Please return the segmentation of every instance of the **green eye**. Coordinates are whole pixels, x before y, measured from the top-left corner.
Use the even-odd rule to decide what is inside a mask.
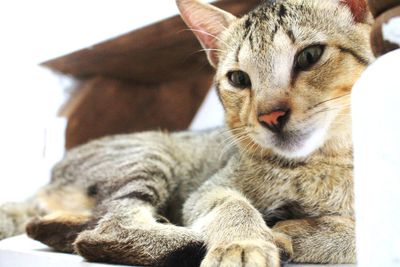
[[[296,62],[296,69],[301,70],[306,70],[316,63],[318,62],[318,61],[321,57],[324,51],[324,46],[322,45],[315,45],[307,47],[303,50],[297,55]]]
[[[231,85],[235,87],[243,89],[246,88],[250,88],[251,86],[251,82],[250,78],[248,74],[242,71],[238,70],[239,71],[232,71],[228,72],[227,77]]]

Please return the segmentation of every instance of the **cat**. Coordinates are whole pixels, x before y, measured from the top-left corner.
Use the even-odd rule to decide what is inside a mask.
[[[0,231],[5,232],[5,222],[13,219],[22,223],[31,214],[44,215],[31,220],[26,227],[27,235],[60,251],[77,253],[88,260],[148,266],[218,266],[275,267],[286,261],[302,263],[352,263],[356,262],[353,195],[353,170],[351,124],[349,103],[352,86],[366,67],[374,60],[369,43],[369,36],[372,18],[363,0],[288,0],[264,1],[255,9],[241,18],[198,0],[176,0],[183,19],[201,43],[211,64],[216,69],[215,84],[225,111],[227,127],[200,132],[184,132],[176,133],[150,132],[112,136],[93,141],[67,152],[65,158],[53,168],[51,183],[43,188],[30,203],[4,207],[0,213],[4,218]]]

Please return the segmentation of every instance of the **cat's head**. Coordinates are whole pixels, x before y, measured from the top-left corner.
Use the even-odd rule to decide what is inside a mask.
[[[349,112],[349,96],[352,86],[365,68],[373,59],[369,44],[370,16],[364,0],[274,0],[265,1],[257,8],[242,18],[238,18],[213,6],[194,0],[177,0],[182,17],[195,34],[205,49],[210,62],[216,69],[215,83],[225,110],[227,123],[241,144],[253,151],[271,151],[287,158],[305,157],[322,148],[328,151],[351,146],[351,120]]]

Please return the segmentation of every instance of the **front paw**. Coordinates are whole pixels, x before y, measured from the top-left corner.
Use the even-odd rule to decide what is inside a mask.
[[[205,258],[201,263],[201,267],[276,267],[280,265],[279,254],[279,250],[274,243],[256,240],[248,240],[246,241],[242,241],[232,242],[226,245],[222,245],[211,247]]]

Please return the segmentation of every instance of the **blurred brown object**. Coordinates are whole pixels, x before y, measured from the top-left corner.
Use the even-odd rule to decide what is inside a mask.
[[[370,10],[374,17],[377,17],[385,11],[386,11],[400,4],[400,0],[368,0],[368,2]]]
[[[186,129],[196,113],[211,85],[214,71],[209,65],[205,55],[195,37],[187,28],[179,16],[175,16],[157,23],[85,49],[45,62],[42,65],[61,73],[73,76],[82,81],[75,91],[61,113],[68,118],[66,134],[66,149],[106,135],[158,129],[173,131]],[[216,5],[237,15],[242,15],[256,6],[261,0],[223,0],[215,2]]]
[[[400,19],[400,0],[369,0],[368,3],[372,14],[377,18],[371,32],[371,43],[372,49],[374,53],[377,57],[396,49],[400,48],[400,44],[387,39],[383,34],[383,28],[392,20],[396,18]],[[395,35],[400,36],[400,28],[398,33]]]

